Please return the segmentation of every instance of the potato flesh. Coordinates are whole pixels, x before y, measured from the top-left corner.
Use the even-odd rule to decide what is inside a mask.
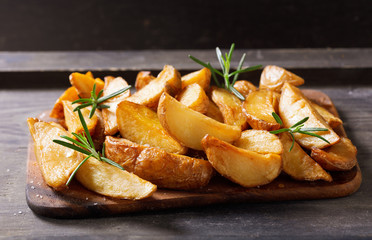
[[[224,124],[219,122],[200,113],[188,108],[169,95],[164,93],[160,100],[158,110],[158,116],[161,124],[168,132],[171,135],[185,146],[198,150],[202,150],[201,141],[206,134],[217,137],[220,139],[230,143],[236,140],[240,137],[241,131],[240,127]]]
[[[311,157],[316,161],[325,169],[331,171],[344,171],[352,169],[356,165],[357,161],[356,157],[357,153],[357,149],[356,148],[349,139],[345,137],[341,137],[340,142],[329,147],[330,148],[320,149],[314,148],[311,153]]]
[[[182,89],[183,89],[189,85],[196,83],[200,85],[205,91],[207,91],[210,85],[211,73],[209,69],[205,68],[201,69],[201,70],[190,73],[186,75],[182,76],[181,81],[182,79]]]
[[[136,91],[138,91],[147,85],[153,80],[156,79],[151,73],[150,71],[140,71],[137,75],[135,85]]]
[[[138,104],[144,105],[156,111],[158,105],[159,99],[163,92],[169,93],[170,95],[174,96],[180,91],[182,86],[180,74],[173,66],[166,65],[162,71],[159,74],[156,79],[153,80],[147,85],[135,93],[131,96],[127,98],[127,100]]]
[[[70,101],[74,101],[78,99],[79,99],[79,97],[76,89],[72,86],[73,87],[69,87],[57,100],[50,114],[50,117],[55,118],[64,118],[64,114],[63,105],[62,101],[65,100]]]
[[[129,140],[142,145],[147,145],[160,148],[168,152],[182,154],[188,150],[177,141],[171,137],[161,125],[156,112],[145,106],[134,103],[127,101],[123,101],[118,105],[117,112],[118,129],[119,129],[121,136]]]
[[[133,143],[128,140],[111,137],[107,136],[105,143],[106,149],[105,153],[107,157],[121,165],[128,171],[132,172],[141,177],[157,185],[161,188],[182,189],[184,190],[200,188],[207,185],[213,174],[213,169],[209,162],[204,160],[175,154],[168,153],[161,149],[140,145]]]
[[[181,102],[183,104],[191,109],[201,113],[203,114],[207,112],[209,104],[209,99],[204,90],[196,83],[195,83],[185,87],[182,91],[177,97],[177,100]]]
[[[251,129],[242,132],[241,136],[238,140],[234,142],[234,146],[244,149],[256,152],[262,154],[267,154],[271,153],[278,154],[282,154],[283,150],[283,147],[277,135],[271,134],[270,132],[263,130],[259,130]]]
[[[283,126],[287,129],[299,121],[306,117],[309,117],[308,121],[305,122],[303,128],[325,128],[329,131],[324,131],[312,132],[319,135],[328,140],[330,144],[316,137],[303,134],[299,133],[294,133],[295,138],[298,143],[303,147],[309,149],[316,147],[321,149],[339,142],[340,138],[332,129],[321,116],[314,108],[311,103],[302,93],[299,89],[288,83],[285,83],[283,87],[280,101],[279,106],[279,114],[283,122]]]
[[[121,169],[91,157],[79,168],[75,176],[78,181],[85,187],[90,190],[103,195],[115,198],[137,200],[149,197],[157,190],[157,186],[147,181],[142,179],[134,174]]]
[[[247,121],[252,128],[260,130],[266,130],[270,131],[279,129],[281,125],[277,123],[272,115],[272,112],[277,112],[276,107],[277,100],[273,92],[269,90],[263,89],[259,89],[259,90],[251,92],[246,99],[243,104],[243,109],[247,117]]]
[[[220,110],[216,104],[213,101],[209,100],[209,103],[207,111],[205,114],[207,116],[219,122],[223,123],[224,121],[223,116]]]
[[[335,116],[326,109],[319,105],[314,103],[312,103],[312,105],[315,109],[323,118],[332,129],[334,129],[340,125],[344,124],[343,123],[341,119]]]
[[[47,185],[58,190],[66,188],[66,184],[70,176],[82,159],[82,155],[74,150],[65,147],[53,142],[54,139],[64,140],[59,136],[63,135],[72,137],[69,133],[60,126],[55,123],[51,124],[32,118],[27,119],[29,130],[34,141],[35,153],[38,165],[39,165],[42,175]]]
[[[298,86],[304,84],[304,79],[290,72],[283,68],[277,66],[271,65],[267,65],[264,69],[261,75],[259,87],[261,89],[269,89],[273,91],[280,92],[283,85],[287,82],[293,84],[294,86]]]
[[[244,80],[238,80],[240,81],[236,81],[233,87],[241,93],[244,97],[245,98],[247,98],[250,92],[255,91],[257,89],[251,82]]]
[[[104,104],[109,106],[109,108],[106,108],[102,109],[102,113],[105,125],[105,134],[108,135],[113,135],[117,133],[118,131],[118,126],[116,114],[116,110],[119,103],[124,100],[128,97],[130,96],[130,90],[127,90],[127,91],[105,101]],[[116,77],[118,78],[108,78],[105,80],[105,84],[103,94],[103,96],[106,96],[126,87],[128,87],[128,83],[122,78],[120,77]]]
[[[254,187],[267,184],[274,180],[281,172],[282,164],[281,158],[279,154],[261,154],[251,151],[239,148],[229,144],[214,137],[208,135],[202,139],[203,148],[207,155],[209,161],[216,170],[223,176],[244,187]]]
[[[248,127],[247,118],[242,109],[242,102],[233,94],[226,90],[221,88],[213,87],[211,91],[211,98],[213,102],[217,105],[220,110],[222,114],[224,119],[224,123],[240,127],[242,131]]]
[[[69,77],[71,85],[75,87],[77,91],[79,96],[83,98],[90,98],[91,96],[91,92],[93,89],[93,85],[96,84],[96,94],[97,94],[102,90],[104,86],[104,82],[100,79],[99,78],[95,79],[93,78],[88,74],[82,74],[77,72],[73,72]]]
[[[295,142],[292,150],[289,151],[293,141],[289,134],[290,133],[280,133],[280,139],[283,145],[284,150],[282,154],[283,162],[283,171],[285,172],[293,178],[297,180],[305,180],[309,181],[322,180],[330,182],[332,181],[332,176],[328,173],[315,161]]]

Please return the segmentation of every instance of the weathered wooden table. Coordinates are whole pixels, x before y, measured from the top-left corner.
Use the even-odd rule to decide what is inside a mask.
[[[0,99],[2,106],[0,110],[0,183],[0,238],[23,239],[49,239],[53,237],[64,238],[99,239],[104,238],[123,239],[208,239],[256,238],[271,239],[353,239],[372,238],[372,106],[372,49],[314,49],[312,50],[274,50],[236,51],[237,58],[242,52],[247,52],[247,64],[276,64],[287,68],[304,77],[306,81],[306,87],[323,91],[331,97],[345,123],[346,131],[358,149],[358,159],[363,175],[363,181],[359,190],[351,196],[336,199],[263,203],[237,203],[151,212],[133,213],[124,216],[93,219],[67,220],[45,218],[36,215],[28,208],[25,198],[27,147],[29,139],[29,134],[26,124],[25,118],[36,116],[53,105],[54,101],[68,84],[68,72],[92,70],[98,77],[106,74],[121,75],[130,82],[134,81],[137,70],[144,69],[159,71],[165,63],[171,64],[182,71],[186,72],[199,67],[186,57],[189,53],[202,59],[215,59],[213,51],[144,51],[122,52],[64,52],[0,53]],[[258,84],[259,72],[244,76]]]

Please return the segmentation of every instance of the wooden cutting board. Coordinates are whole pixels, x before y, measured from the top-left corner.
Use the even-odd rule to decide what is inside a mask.
[[[121,215],[132,212],[146,211],[193,206],[198,206],[222,203],[245,202],[260,202],[294,200],[314,199],[335,198],[350,195],[358,189],[362,181],[361,172],[358,165],[349,171],[341,172],[331,172],[334,182],[314,181],[316,182],[297,181],[293,180],[287,175],[283,173],[279,177],[269,184],[260,187],[250,188],[245,188],[233,183],[226,179],[220,176],[213,177],[211,181],[205,188],[192,191],[177,191],[173,190],[159,189],[149,198],[137,201],[114,199],[99,195],[86,189],[77,182],[71,183],[69,189],[58,192],[47,186],[44,181],[36,161],[33,141],[30,140],[28,148],[28,159],[26,193],[26,198],[28,205],[36,214],[48,217],[61,218],[80,218],[110,216]],[[334,114],[338,115],[333,103],[327,95],[321,92],[313,90],[303,90],[306,96],[320,105],[325,107]],[[347,136],[344,129],[340,126],[336,131],[341,135]]]

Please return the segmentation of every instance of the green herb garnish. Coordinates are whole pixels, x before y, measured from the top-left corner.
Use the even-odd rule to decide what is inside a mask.
[[[84,134],[71,133],[77,140],[67,136],[61,135],[60,137],[69,141],[70,142],[61,141],[63,140],[54,139],[53,142],[87,155],[87,156],[77,167],[73,172],[66,183],[66,185],[70,185],[69,184],[79,168],[83,165],[83,163],[91,157],[93,157],[100,161],[102,161],[124,170],[124,168],[115,162],[105,157],[104,153],[105,145],[103,145],[102,154],[95,150],[94,144],[90,134],[86,123],[80,109],[77,109],[79,116],[80,120],[84,130]]]
[[[126,91],[132,87],[130,85],[126,87],[108,95],[103,97],[101,97],[103,93],[102,89],[96,96],[96,84],[93,85],[93,89],[91,92],[91,97],[89,98],[81,98],[72,102],[72,104],[78,103],[82,103],[79,106],[74,109],[74,111],[85,108],[89,106],[92,106],[89,116],[91,119],[94,114],[96,109],[98,109],[109,108],[110,106],[102,104],[103,102],[120,94]]]
[[[316,137],[330,144],[330,142],[321,136],[311,132],[316,131],[328,131],[328,129],[324,128],[301,128],[303,127],[305,122],[310,118],[306,117],[296,123],[289,128],[282,128],[278,130],[270,131],[270,133],[275,134],[281,133],[284,132],[289,132],[291,136],[293,141],[291,146],[289,150],[289,152],[291,151],[294,145],[295,141],[294,134],[292,133],[299,133],[308,135]],[[279,116],[274,112],[272,112],[272,115],[278,124],[279,123],[282,127],[283,123]]]
[[[212,67],[209,62],[206,63],[190,55],[189,56],[192,60],[201,65],[207,68],[211,71],[213,79],[214,79],[215,83],[218,87],[222,87],[233,93],[235,95],[241,100],[244,101],[245,99],[243,95],[233,87],[238,78],[239,74],[259,69],[263,66],[262,65],[258,65],[242,69],[242,66],[244,62],[246,54],[243,54],[241,58],[237,70],[230,73],[230,67],[232,54],[236,45],[233,43],[230,48],[229,53],[225,53],[225,58],[223,55],[219,47],[216,48],[216,54],[222,70],[222,72]],[[216,75],[222,76],[224,80],[224,84],[220,83]],[[230,77],[234,77],[232,81],[230,83]]]

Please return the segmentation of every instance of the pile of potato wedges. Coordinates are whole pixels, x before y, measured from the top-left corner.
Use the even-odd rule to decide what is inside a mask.
[[[247,80],[238,80],[234,86],[245,98],[244,102],[227,90],[211,85],[211,72],[207,67],[183,76],[172,66],[166,65],[156,77],[147,71],[138,72],[133,95],[129,90],[104,102],[109,108],[97,110],[92,118],[88,117],[90,109],[85,107],[82,112],[97,150],[101,151],[105,143],[105,156],[123,167],[125,171],[93,158],[88,159],[76,173],[76,180],[90,190],[106,196],[134,200],[149,197],[159,188],[182,190],[191,190],[205,187],[214,175],[219,174],[244,187],[256,187],[270,183],[283,172],[296,180],[305,181],[333,181],[329,171],[348,171],[356,165],[356,148],[349,139],[336,133],[335,129],[342,125],[342,121],[324,108],[310,101],[297,87],[305,83],[302,78],[280,67],[274,66],[266,66],[262,73],[258,88]],[[70,75],[71,86],[57,100],[49,115],[57,122],[44,122],[35,118],[28,118],[29,128],[34,141],[36,158],[45,181],[49,186],[57,190],[66,188],[66,183],[73,171],[86,156],[73,150],[54,143],[52,139],[59,139],[61,135],[73,137],[71,133],[83,133],[83,128],[77,112],[72,110],[77,106],[71,103],[80,98],[89,98],[95,83],[97,93],[103,89],[103,97],[129,85],[122,77],[107,76],[102,80],[94,77],[90,71],[85,74],[75,72]],[[328,143],[316,137],[294,132],[295,142],[291,151],[292,139],[288,132],[273,135],[270,131],[289,127],[305,117],[309,117],[304,127],[325,128],[329,130],[315,133],[327,139]],[[283,127],[274,119],[272,112],[278,113],[283,122]]]

